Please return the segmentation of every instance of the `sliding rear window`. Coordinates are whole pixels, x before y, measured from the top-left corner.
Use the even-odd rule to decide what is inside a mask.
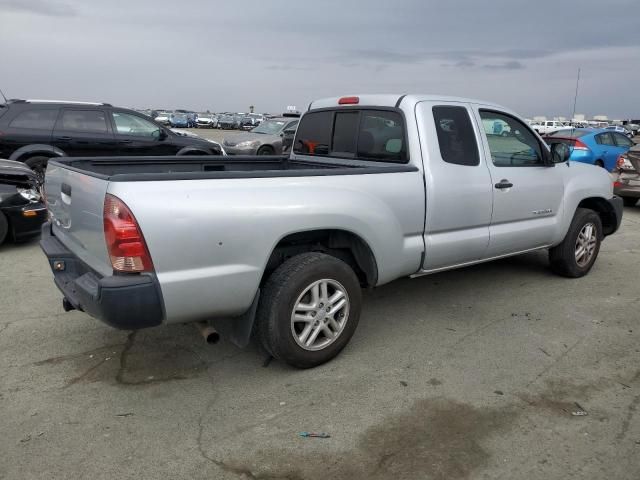
[[[408,161],[404,121],[402,115],[398,111],[392,110],[362,109],[350,109],[324,110],[307,113],[303,117],[298,128],[293,150],[296,154],[381,161],[386,162],[400,162],[404,163]]]

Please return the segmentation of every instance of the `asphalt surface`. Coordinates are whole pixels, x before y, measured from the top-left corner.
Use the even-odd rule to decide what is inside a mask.
[[[254,346],[243,351],[224,341],[215,346],[206,345],[191,325],[177,325],[132,332],[114,330],[79,312],[64,313],[46,261],[36,243],[0,246],[0,479],[179,479],[541,479],[640,479],[640,289],[640,207],[627,208],[621,231],[604,242],[598,261],[589,276],[574,281],[557,277],[548,271],[546,253],[540,252],[413,280],[404,279],[366,293],[361,321],[353,340],[337,359],[319,368],[302,371],[265,358]],[[326,432],[331,438],[301,438],[303,431]]]

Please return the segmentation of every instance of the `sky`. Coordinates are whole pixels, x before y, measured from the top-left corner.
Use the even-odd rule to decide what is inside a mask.
[[[640,118],[640,29],[638,25],[639,0],[240,0],[116,0],[102,1],[70,0],[0,0],[0,87],[8,98],[37,98],[100,101],[135,108],[180,108],[217,111],[245,111],[253,104],[257,112],[282,112],[289,104],[304,110],[310,101],[323,97],[370,93],[413,93],[464,96],[500,103],[530,118],[536,115],[572,116],[578,67],[581,71],[576,113],[623,118]]]

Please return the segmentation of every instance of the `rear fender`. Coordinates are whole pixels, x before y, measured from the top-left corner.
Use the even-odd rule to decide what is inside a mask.
[[[66,156],[65,152],[58,148],[51,145],[41,144],[33,144],[31,145],[27,145],[19,148],[12,153],[9,158],[11,160],[23,161],[22,159],[36,155],[41,155],[49,157],[61,157]]]

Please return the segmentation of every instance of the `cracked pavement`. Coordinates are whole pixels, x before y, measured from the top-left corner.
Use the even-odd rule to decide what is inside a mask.
[[[223,339],[217,346],[206,345],[192,325],[173,325],[135,332],[116,331],[79,312],[64,312],[48,266],[36,243],[0,246],[0,479],[136,478],[243,479],[477,479],[636,479],[640,477],[640,292],[640,207],[626,208],[621,231],[604,242],[598,261],[589,276],[578,280],[561,279],[548,272],[545,253],[536,253],[414,280],[404,279],[365,293],[363,315],[352,342],[335,361],[313,370],[294,370],[276,361],[268,362],[255,345],[241,351]],[[327,432],[331,438],[300,438],[302,431]]]

